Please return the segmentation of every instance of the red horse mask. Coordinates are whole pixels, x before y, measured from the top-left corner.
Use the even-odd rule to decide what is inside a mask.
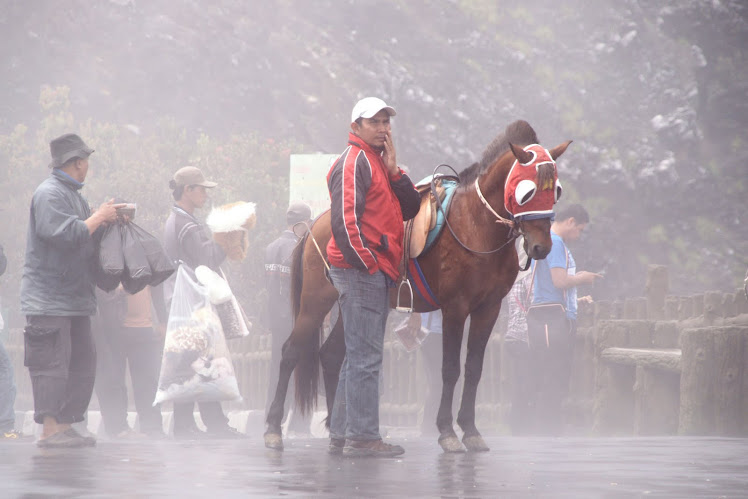
[[[517,159],[512,166],[505,182],[504,191],[504,207],[516,219],[523,218],[527,219],[553,217],[553,207],[560,197],[562,189],[558,179],[556,164],[547,149],[537,144],[525,146],[524,151],[529,152],[533,157],[528,163],[520,163]],[[553,179],[540,186],[537,185],[537,175],[539,167],[544,164],[551,164],[553,168]]]

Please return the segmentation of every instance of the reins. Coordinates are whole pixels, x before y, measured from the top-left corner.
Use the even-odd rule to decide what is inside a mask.
[[[481,201],[487,208],[497,219],[497,223],[501,223],[508,226],[510,230],[506,241],[498,247],[489,251],[481,251],[470,248],[460,240],[453,230],[445,212],[445,223],[453,237],[464,250],[475,254],[484,255],[488,255],[496,253],[504,248],[515,240],[521,233],[519,226],[519,222],[510,220],[500,216],[488,203],[482,194],[478,185],[477,177],[475,183],[476,190]],[[440,164],[434,170],[431,181],[431,186],[432,192],[436,193],[435,179],[437,170],[442,166],[450,169],[458,177],[457,173],[450,165],[444,164]],[[438,210],[444,212],[439,197],[435,196]],[[531,259],[528,256],[528,266]]]

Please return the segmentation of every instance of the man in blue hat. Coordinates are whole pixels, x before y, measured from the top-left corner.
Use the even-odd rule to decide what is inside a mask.
[[[50,142],[52,174],[38,186],[31,201],[25,262],[21,285],[21,311],[28,317],[24,333],[25,347],[25,362],[31,376],[36,422],[43,425],[42,435],[37,444],[41,448],[95,446],[94,437],[80,435],[71,425],[84,419],[93,390],[96,367],[96,356],[89,318],[96,313],[95,280],[99,227],[116,220],[116,209],[121,206],[109,200],[92,213],[88,203],[81,193],[89,167],[89,157],[93,151],[77,134],[65,134]]]

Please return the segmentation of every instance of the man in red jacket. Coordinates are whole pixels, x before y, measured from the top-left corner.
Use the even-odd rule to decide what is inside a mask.
[[[403,221],[414,217],[420,208],[420,197],[409,177],[397,166],[395,150],[391,135],[390,118],[396,114],[394,109],[378,98],[366,97],[353,107],[348,146],[329,171],[327,179],[331,200],[332,237],[326,250],[331,264],[330,277],[339,294],[339,303],[345,331],[346,356],[341,369],[332,415],[330,452],[351,456],[396,456],[405,452],[401,446],[384,444],[379,431],[379,376],[382,364],[383,343],[388,310],[388,290],[398,278],[398,264],[402,257]]]

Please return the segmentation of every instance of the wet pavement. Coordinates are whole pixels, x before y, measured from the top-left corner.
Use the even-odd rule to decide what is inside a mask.
[[[485,439],[492,451],[480,454],[443,454],[434,439],[412,438],[395,440],[406,448],[406,455],[388,459],[349,459],[328,455],[326,438],[287,439],[284,453],[266,449],[261,438],[225,441],[99,441],[97,448],[44,450],[36,447],[31,439],[0,446],[0,497],[318,497],[322,498],[365,497],[667,497],[748,497],[748,439],[671,437],[659,438],[530,438],[498,437]]]

